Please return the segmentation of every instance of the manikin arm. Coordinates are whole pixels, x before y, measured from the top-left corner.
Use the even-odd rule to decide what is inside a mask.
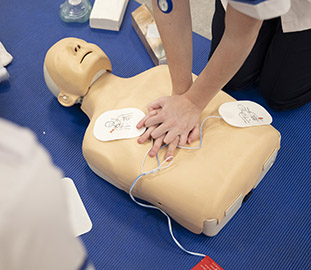
[[[218,46],[209,62],[196,80],[186,92],[180,95],[176,95],[169,97],[163,97],[147,105],[149,110],[157,109],[157,113],[152,115],[148,115],[136,126],[139,128],[143,126],[150,127],[156,125],[160,125],[151,132],[151,136],[155,139],[164,136],[164,142],[169,144],[178,138],[187,137],[189,133],[198,122],[202,111],[210,101],[234,75],[239,69],[249,54],[257,38],[262,22],[237,11],[228,4],[225,20],[225,29],[224,34]],[[180,1],[174,1],[174,7],[171,13],[162,15],[155,5],[155,15],[170,67],[170,71],[174,87],[177,83],[182,81],[181,77],[188,73],[188,67],[185,63],[192,62],[191,55],[193,54],[185,53],[181,47],[185,46],[189,49],[189,35],[185,34],[180,34],[180,30],[189,26],[184,26],[184,18],[182,19],[187,0]],[[186,67],[183,72],[178,70],[183,68],[183,63]],[[169,22],[176,17],[178,22]],[[173,88],[174,93],[179,91]],[[170,18],[175,13],[174,17]]]

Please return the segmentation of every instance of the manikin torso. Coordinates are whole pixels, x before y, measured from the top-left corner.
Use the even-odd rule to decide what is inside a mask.
[[[165,210],[174,218],[192,231],[197,233],[201,232],[204,219],[221,218],[215,206],[219,203],[229,206],[235,198],[225,195],[224,189],[230,189],[231,194],[241,193],[240,186],[232,184],[232,176],[226,174],[232,170],[233,161],[245,156],[245,149],[242,145],[247,145],[251,148],[255,139],[260,131],[264,135],[266,129],[272,127],[263,127],[250,129],[246,137],[243,129],[231,127],[221,119],[210,119],[203,128],[203,144],[200,150],[188,150],[180,149],[176,151],[174,163],[168,168],[151,175],[144,176],[136,185],[133,194]],[[81,108],[88,115],[90,122],[85,134],[82,148],[85,159],[95,172],[102,172],[116,183],[118,187],[128,192],[131,185],[140,172],[140,166],[145,154],[151,146],[151,141],[143,145],[137,144],[137,138],[105,142],[97,140],[93,134],[94,123],[99,116],[106,111],[134,107],[140,109],[146,113],[146,104],[153,100],[170,94],[171,85],[169,73],[167,66],[158,66],[131,78],[125,79],[117,77],[109,73],[104,74],[91,88],[83,101]],[[218,106],[225,102],[234,101],[231,97],[221,91],[204,111],[202,119],[209,115],[218,115]],[[144,168],[145,171],[155,168],[157,163],[155,158],[147,158]],[[239,182],[247,178],[248,168],[239,178]],[[198,140],[190,146],[195,146],[199,144]],[[251,163],[245,166],[253,170]],[[160,157],[162,161],[165,149]],[[248,162],[246,156],[243,162]]]
[[[202,233],[205,220],[214,220],[219,223],[226,219],[226,211],[238,198],[243,197],[254,187],[263,170],[263,165],[273,152],[279,148],[280,139],[277,131],[271,125],[246,128],[238,128],[229,125],[219,118],[210,118],[203,126],[202,148],[195,150],[177,149],[173,164],[169,167],[152,174],[143,176],[137,183],[133,191],[133,195],[161,208],[182,225],[195,233]],[[128,108],[137,108],[147,114],[147,104],[160,97],[170,95],[171,89],[171,82],[168,67],[164,65],[155,67],[131,78],[120,78],[109,72],[104,73],[88,88],[89,83],[96,72],[104,67],[111,70],[111,65],[109,59],[97,46],[78,39],[70,38],[59,41],[47,53],[45,63],[45,70],[51,75],[45,76],[46,80],[51,76],[60,90],[57,94],[59,102],[65,106],[71,106],[79,97],[83,96],[81,108],[87,115],[90,121],[85,134],[82,148],[84,157],[92,170],[107,181],[127,192],[136,178],[141,174],[141,164],[146,152],[150,149],[152,142],[148,141],[144,144],[138,144],[137,138],[125,139],[104,142],[95,138],[93,131],[95,122],[100,115],[107,111]],[[207,116],[219,115],[218,111],[219,105],[235,100],[221,90],[203,111],[201,121]],[[147,157],[144,167],[144,171],[150,171],[158,166],[156,158]],[[162,162],[166,149],[164,147],[159,154],[159,158]],[[196,141],[189,146],[197,146],[200,141]]]

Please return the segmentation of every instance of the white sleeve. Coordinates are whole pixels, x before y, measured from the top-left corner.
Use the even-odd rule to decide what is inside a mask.
[[[235,9],[247,15],[257,19],[263,20],[275,18],[285,14],[289,11],[291,4],[291,0],[228,0],[228,3]],[[301,0],[296,0],[299,1]]]
[[[52,270],[79,270],[86,256],[85,251],[79,239],[74,237],[69,219],[68,209],[64,191],[61,184],[62,172],[52,164],[49,153],[39,144],[31,131],[17,126],[0,118],[0,237],[0,269],[16,270],[20,269],[27,270],[37,269]]]

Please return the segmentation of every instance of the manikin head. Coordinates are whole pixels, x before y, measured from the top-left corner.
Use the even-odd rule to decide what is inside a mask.
[[[56,96],[61,104],[65,106],[72,106],[82,97],[86,95],[91,84],[105,72],[107,71],[111,71],[111,64],[109,59],[106,55],[97,45],[89,43],[77,38],[66,38],[59,41],[49,49],[46,55],[44,63],[44,75],[46,83],[51,92]]]

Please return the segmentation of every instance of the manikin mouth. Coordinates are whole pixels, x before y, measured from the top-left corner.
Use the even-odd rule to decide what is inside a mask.
[[[86,53],[82,58],[80,62],[80,65],[82,63],[85,58],[88,54],[92,53],[92,51],[90,51]]]

